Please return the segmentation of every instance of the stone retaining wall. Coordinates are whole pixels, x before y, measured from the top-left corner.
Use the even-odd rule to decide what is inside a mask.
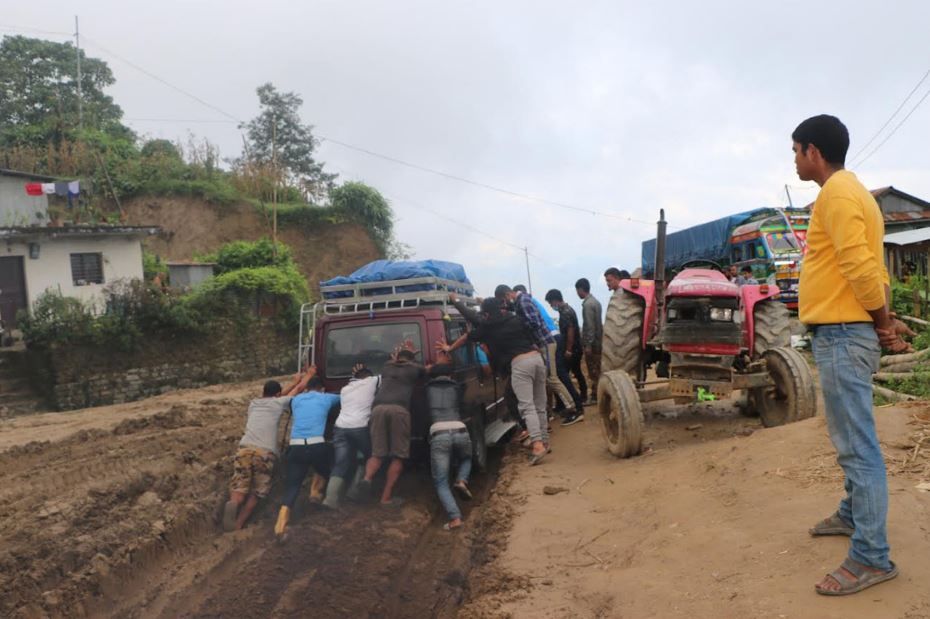
[[[29,374],[34,385],[56,410],[69,410],[137,400],[174,390],[281,375],[295,372],[296,334],[278,332],[271,323],[262,323],[244,335],[233,325],[218,331],[218,335],[183,339],[153,339],[134,352],[106,350],[100,347],[58,346],[51,350],[29,351]]]

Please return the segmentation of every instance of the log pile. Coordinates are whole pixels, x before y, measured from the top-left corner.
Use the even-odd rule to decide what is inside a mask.
[[[873,377],[873,391],[890,401],[901,401],[918,400],[916,396],[895,391],[877,383],[887,384],[891,382],[915,378],[923,379],[930,383],[930,367],[924,364],[930,363],[930,348],[906,354],[882,356],[880,360],[880,370]],[[900,316],[901,319],[923,326],[930,324],[926,321],[908,316]]]

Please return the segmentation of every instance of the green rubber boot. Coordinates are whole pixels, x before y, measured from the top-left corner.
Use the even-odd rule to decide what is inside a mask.
[[[340,506],[340,497],[344,484],[344,479],[337,477],[331,477],[327,486],[325,499],[322,501],[322,505],[330,509],[337,510]]]

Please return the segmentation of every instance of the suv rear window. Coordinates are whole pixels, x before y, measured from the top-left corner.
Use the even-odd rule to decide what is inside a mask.
[[[418,352],[416,361],[423,363],[420,327],[417,323],[385,323],[351,326],[329,330],[325,341],[326,377],[333,378],[349,376],[355,363],[362,363],[378,375],[396,347],[408,340]]]

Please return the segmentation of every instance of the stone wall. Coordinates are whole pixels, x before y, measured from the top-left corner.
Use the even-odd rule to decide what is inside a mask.
[[[197,388],[213,384],[246,380],[295,372],[296,333],[280,333],[271,323],[260,323],[247,333],[242,333],[232,324],[217,330],[217,335],[183,339],[153,339],[136,351],[124,352],[81,346],[57,346],[54,350],[29,351],[29,372],[32,382],[44,393],[49,405],[57,410],[69,410],[132,401],[178,389]]]

